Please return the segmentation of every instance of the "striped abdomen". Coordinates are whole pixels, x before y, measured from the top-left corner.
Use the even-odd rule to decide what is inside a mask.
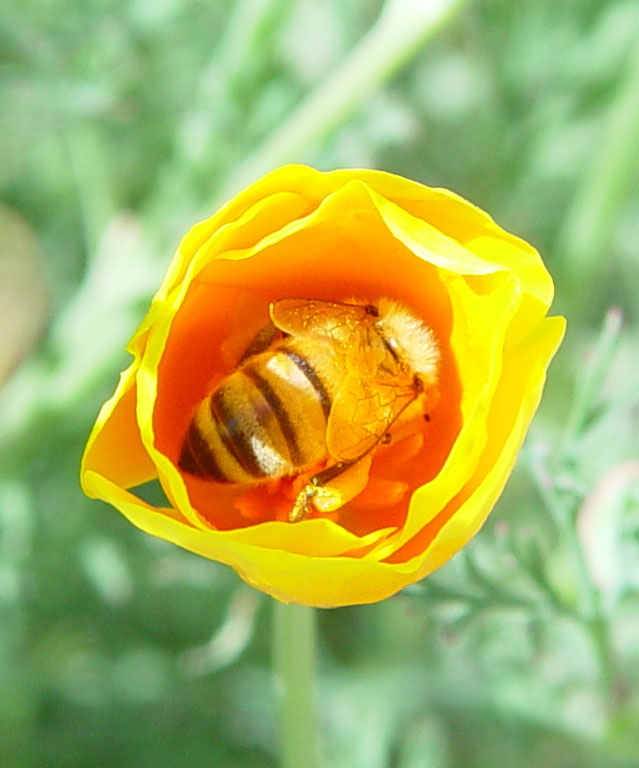
[[[298,341],[287,339],[275,348],[250,358],[224,380],[214,392],[201,403],[190,425],[178,464],[184,471],[214,481],[228,483],[254,483],[293,474],[301,468],[318,462],[327,456],[325,435],[332,399],[343,375],[330,349],[307,349]]]

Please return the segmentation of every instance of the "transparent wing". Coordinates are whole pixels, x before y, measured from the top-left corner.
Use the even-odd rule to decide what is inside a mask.
[[[370,306],[332,302],[313,299],[288,298],[279,300],[271,304],[270,309],[271,318],[276,327],[290,335],[325,339],[343,347],[349,347],[366,332],[372,329],[376,316],[371,313]]]
[[[377,315],[376,309],[370,305],[341,303],[311,299],[286,298],[275,302],[270,307],[271,318],[277,328],[290,335],[330,343],[336,351],[342,353],[349,368],[356,369],[369,376],[373,376],[377,366],[384,358],[385,352],[381,338],[375,327]]]
[[[418,394],[412,382],[398,382],[396,378],[387,377],[363,378],[353,371],[347,377],[333,403],[328,422],[326,438],[329,454],[339,461],[355,461],[374,448],[405,408],[415,400]]]

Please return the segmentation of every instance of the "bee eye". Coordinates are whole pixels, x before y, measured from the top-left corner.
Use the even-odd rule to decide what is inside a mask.
[[[370,304],[369,305],[365,305],[364,309],[366,313],[371,315],[375,317],[379,317],[379,312],[377,308],[374,305]]]

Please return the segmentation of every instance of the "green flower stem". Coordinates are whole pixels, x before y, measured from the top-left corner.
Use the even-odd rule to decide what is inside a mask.
[[[314,608],[273,601],[273,658],[280,739],[281,759],[281,768],[318,768],[317,718],[315,700],[316,637],[316,617]]]
[[[308,148],[322,141],[330,132],[343,123],[407,62],[424,43],[453,19],[469,0],[389,0],[385,5],[379,19],[362,40],[332,73],[304,100],[283,125],[249,156],[231,177],[219,199],[224,200],[233,196],[237,191],[282,163],[298,161]]]

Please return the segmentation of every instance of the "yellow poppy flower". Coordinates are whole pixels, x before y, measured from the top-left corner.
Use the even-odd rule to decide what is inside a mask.
[[[231,565],[246,582],[284,601],[326,607],[373,602],[384,598],[440,567],[479,530],[503,488],[541,395],[546,369],[564,334],[564,319],[547,316],[554,285],[535,249],[501,229],[488,215],[447,190],[433,189],[387,173],[367,170],[342,170],[324,173],[302,166],[287,166],[274,171],[239,194],[211,218],[193,227],[183,240],[143,322],[127,347],[135,359],[100,413],[85,450],[81,470],[82,487],[89,496],[109,501],[139,528],[203,556]],[[417,431],[389,445],[379,445],[367,459],[368,483],[363,492],[334,513],[290,522],[281,510],[291,499],[268,483],[253,488],[212,482],[180,469],[180,455],[195,409],[240,358],[242,347],[267,320],[269,303],[287,297],[342,301],[352,296],[368,301],[389,296],[412,308],[433,331],[440,347],[439,400]],[[153,507],[137,496],[133,488],[157,477],[168,500],[166,507]]]

